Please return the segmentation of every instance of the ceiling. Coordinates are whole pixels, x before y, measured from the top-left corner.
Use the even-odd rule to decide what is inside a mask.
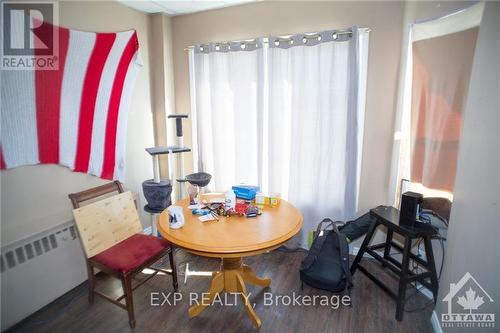
[[[171,15],[179,15],[198,12],[213,9],[238,5],[245,3],[254,2],[260,0],[227,0],[213,1],[199,0],[195,1],[149,0],[136,1],[124,0],[116,0],[119,2],[129,7],[148,13],[165,13]]]

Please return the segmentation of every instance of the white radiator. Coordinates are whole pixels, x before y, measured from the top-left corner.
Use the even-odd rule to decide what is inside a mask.
[[[0,264],[1,268],[1,331],[5,330],[75,287],[87,279],[84,255],[73,220],[56,227],[8,245],[1,248]]]

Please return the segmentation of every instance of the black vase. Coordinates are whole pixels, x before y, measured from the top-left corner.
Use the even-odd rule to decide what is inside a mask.
[[[145,197],[148,203],[148,208],[153,211],[161,212],[166,208],[171,205],[171,198],[172,186],[169,180],[161,180],[160,183],[155,183],[153,179],[149,179],[142,183],[143,191]]]

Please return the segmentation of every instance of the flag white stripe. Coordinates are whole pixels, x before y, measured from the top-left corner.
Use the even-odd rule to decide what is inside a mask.
[[[68,167],[73,170],[76,155],[80,107],[84,81],[88,65],[89,60],[95,44],[96,34],[92,33],[70,30],[69,42],[63,77],[61,96],[60,117],[59,163]]]
[[[0,74],[1,78],[1,132],[0,134],[4,160],[7,168],[11,168],[23,165],[30,165],[39,163],[38,148],[38,144],[35,95],[35,70],[2,70]]]
[[[115,158],[114,179],[124,182],[126,174],[125,164],[126,155],[127,127],[128,113],[131,107],[132,96],[137,76],[142,66],[142,62],[140,58],[139,51],[136,51],[129,65],[123,87],[120,103],[117,127],[117,132],[115,154]]]
[[[0,135],[4,159],[7,168],[10,168],[22,165],[27,165],[39,163],[36,113],[35,74],[34,70],[3,70],[0,72],[1,94],[1,99]],[[22,11],[13,11],[11,14],[11,35],[23,39],[23,33],[24,15]]]
[[[10,10],[10,27],[11,31],[10,32],[11,44],[11,48],[18,49],[24,49],[25,39],[24,29],[25,21],[25,15],[24,10],[21,9],[17,10]],[[6,26],[2,27],[6,29]]]
[[[92,133],[91,151],[89,165],[88,173],[98,176],[101,175],[104,157],[104,149],[106,129],[107,117],[109,109],[109,103],[114,81],[116,74],[118,65],[124,50],[128,42],[134,31],[116,33],[116,38],[105,63],[99,84],[94,114]]]

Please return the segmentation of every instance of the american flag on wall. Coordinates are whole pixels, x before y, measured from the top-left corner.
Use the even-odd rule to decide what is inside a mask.
[[[134,30],[115,33],[94,33],[56,27],[59,34],[58,70],[3,70],[1,74],[1,124],[0,169],[11,168],[23,165],[44,164],[58,164],[63,165],[75,171],[92,174],[102,178],[123,180],[125,176],[125,153],[127,118],[135,80],[142,63],[139,55],[137,34]]]

